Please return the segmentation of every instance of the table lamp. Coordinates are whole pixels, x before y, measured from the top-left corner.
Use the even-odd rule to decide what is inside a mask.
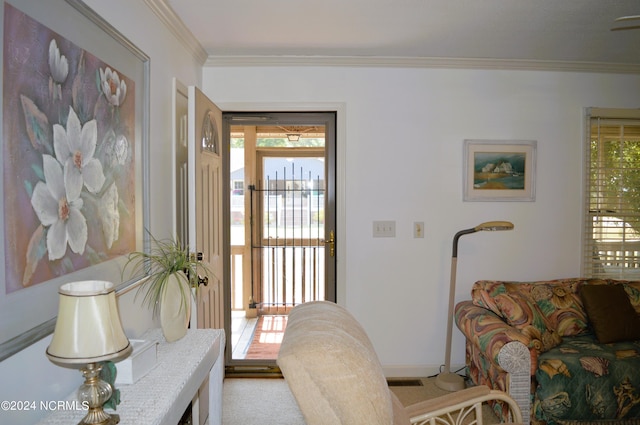
[[[514,227],[513,223],[506,221],[493,221],[483,223],[473,228],[462,230],[455,234],[453,240],[450,285],[447,327],[447,332],[446,349],[444,371],[436,376],[436,385],[440,388],[447,391],[457,391],[465,388],[464,378],[456,373],[451,372],[450,368],[452,333],[453,320],[457,262],[457,248],[459,238],[464,235],[481,231],[493,231],[512,230]]]
[[[59,309],[52,340],[45,352],[50,361],[60,366],[74,368],[79,368],[85,379],[78,391],[78,398],[81,404],[88,407],[88,413],[78,425],[92,424],[110,425],[119,423],[119,415],[105,413],[102,406],[111,396],[113,391],[110,384],[100,379],[101,362],[121,360],[132,352],[132,347],[124,332],[120,319],[116,302],[114,284],[107,281],[89,280],[63,284],[59,290]]]

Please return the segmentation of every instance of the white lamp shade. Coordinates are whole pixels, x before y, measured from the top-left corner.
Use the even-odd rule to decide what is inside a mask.
[[[124,332],[119,315],[115,295],[115,288],[113,283],[104,281],[91,280],[68,283],[61,286],[59,290],[59,310],[53,337],[51,342],[46,351],[48,358],[54,363],[65,366],[79,364],[84,364],[124,358],[131,353],[132,348]]]

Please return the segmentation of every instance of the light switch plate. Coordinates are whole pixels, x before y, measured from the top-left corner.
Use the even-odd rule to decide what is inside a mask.
[[[395,234],[395,229],[396,221],[373,221],[373,237],[395,237],[396,233]]]

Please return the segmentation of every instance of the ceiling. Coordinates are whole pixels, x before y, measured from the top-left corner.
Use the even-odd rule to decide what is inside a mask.
[[[640,15],[640,0],[323,0],[154,0],[163,2],[174,12],[200,43],[209,57],[282,57],[291,56],[419,58],[433,58],[604,63],[640,66],[640,19],[616,23],[615,19],[623,16]],[[612,27],[636,27],[632,29],[612,31]]]

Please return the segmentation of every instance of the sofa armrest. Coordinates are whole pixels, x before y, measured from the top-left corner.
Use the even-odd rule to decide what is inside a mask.
[[[470,301],[464,301],[455,306],[455,318],[457,326],[465,336],[468,344],[473,344],[486,360],[492,363],[494,368],[506,372],[506,389],[509,395],[516,400],[522,411],[525,423],[529,423],[530,413],[530,402],[531,378],[535,372],[534,366],[537,362],[537,351],[529,347],[531,341],[530,337],[509,325],[491,311],[475,305]]]
[[[467,340],[477,346],[487,359],[500,366],[500,362],[499,355],[503,347],[510,342],[519,342],[528,348],[532,338],[509,325],[494,313],[487,309],[475,305],[470,301],[462,301],[456,305],[455,312],[455,318],[456,324]]]

